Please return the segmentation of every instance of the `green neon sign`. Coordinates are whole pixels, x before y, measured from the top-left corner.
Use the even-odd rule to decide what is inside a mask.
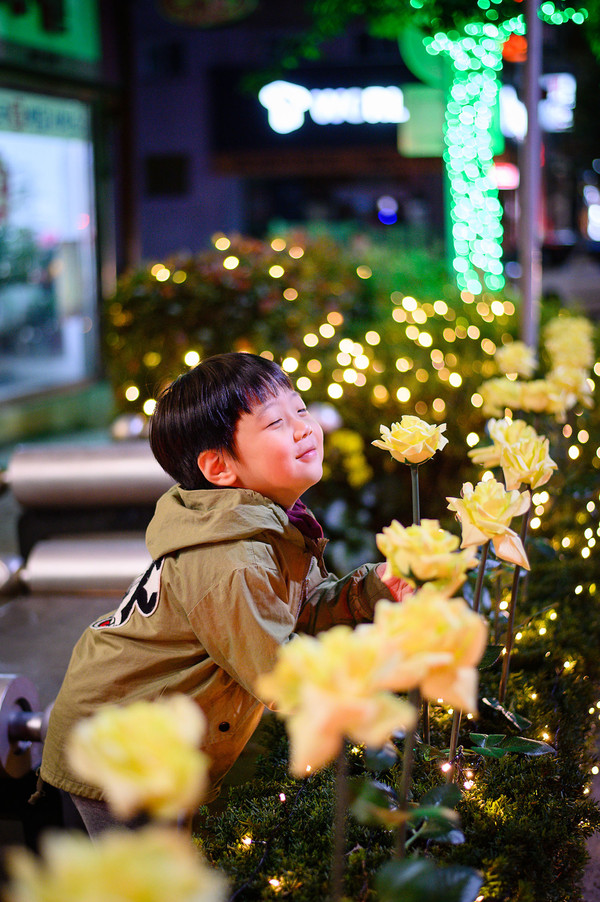
[[[0,40],[66,57],[97,63],[100,57],[100,45],[97,0],[26,0],[16,8],[23,11],[14,12],[14,5],[6,0],[0,0]]]

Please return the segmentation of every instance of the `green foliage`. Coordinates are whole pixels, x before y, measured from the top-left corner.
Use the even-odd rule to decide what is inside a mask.
[[[394,517],[410,516],[410,482],[408,474],[370,443],[379,436],[379,428],[410,412],[437,422],[448,421],[449,447],[436,460],[437,494],[455,494],[466,461],[464,435],[482,426],[481,412],[466,401],[495,370],[493,355],[496,345],[516,335],[518,328],[517,304],[508,297],[462,295],[445,279],[443,263],[435,250],[410,247],[379,236],[349,235],[344,243],[322,233],[279,235],[287,242],[284,251],[274,251],[269,242],[233,236],[227,250],[208,249],[192,256],[166,259],[157,279],[149,266],[121,277],[115,295],[106,302],[104,322],[105,359],[119,411],[135,413],[188,365],[183,360],[190,350],[202,357],[236,348],[298,361],[291,377],[300,386],[307,403],[334,405],[342,419],[343,429],[326,437],[327,478],[309,500],[325,519],[330,538],[344,543],[352,561],[374,554],[373,545],[364,542]],[[434,516],[427,483],[422,490],[422,516]],[[231,271],[223,266],[227,257],[236,257],[240,263]],[[461,401],[461,422],[448,414]],[[351,342],[346,358],[341,357],[340,341]],[[268,271],[279,264],[285,271],[275,278]],[[333,400],[328,393],[334,384],[342,396]],[[303,249],[302,257],[289,256],[296,247]]]
[[[498,25],[515,17],[525,15],[520,0],[496,0],[492,3],[474,3],[469,0],[409,0],[399,3],[394,0],[310,0],[307,4],[310,15],[310,25],[306,33],[291,46],[283,61],[286,66],[297,65],[300,58],[314,58],[323,43],[341,34],[354,24],[360,24],[375,36],[395,40],[404,28],[416,27],[433,36],[438,32],[455,33],[469,23],[486,21]],[[570,17],[575,10],[582,10],[587,19],[585,27],[589,41],[594,51],[598,51],[600,4],[595,0],[573,5],[565,0],[555,0],[554,5],[555,10]],[[543,18],[551,21],[549,14]]]
[[[349,235],[344,245],[327,235],[286,235],[286,248],[277,252],[267,243],[233,237],[228,248],[165,261],[169,274],[162,282],[145,269],[125,276],[106,308],[105,334],[108,361],[121,410],[133,412],[184,367],[183,356],[190,350],[202,356],[236,347],[298,361],[292,379],[311,378],[303,392],[308,403],[332,403],[327,387],[337,384],[343,392],[335,404],[344,428],[328,434],[329,472],[309,498],[332,540],[330,562],[339,571],[373,556],[373,534],[394,518],[410,522],[410,472],[370,444],[380,429],[408,413],[447,423],[448,446],[421,470],[421,513],[457,528],[446,511],[446,495],[457,495],[464,481],[476,482],[482,473],[469,461],[465,440],[470,431],[482,436],[486,419],[470,398],[495,370],[494,349],[518,333],[518,309],[511,298],[485,295],[475,300],[446,283],[436,257]],[[586,838],[600,827],[600,812],[587,794],[600,679],[598,595],[600,588],[600,564],[593,550],[600,536],[600,410],[574,407],[563,424],[540,418],[532,424],[550,439],[550,450],[559,467],[543,492],[534,493],[536,523],[526,544],[532,568],[521,580],[516,615],[516,638],[505,703],[497,701],[506,621],[503,605],[510,591],[513,571],[489,555],[481,609],[490,620],[490,650],[480,670],[480,710],[477,720],[462,719],[455,766],[461,791],[459,826],[431,809],[432,797],[446,782],[439,766],[449,740],[452,717],[445,708],[431,704],[431,746],[417,745],[408,830],[408,845],[427,881],[430,868],[469,868],[482,873],[485,902],[579,902]],[[275,896],[308,902],[328,896],[333,806],[332,767],[298,782],[287,774],[287,744],[283,725],[274,722],[254,779],[232,790],[221,813],[206,811],[199,839],[209,858],[232,876],[235,900],[270,900]],[[376,874],[392,855],[393,830],[349,816],[344,890],[350,900],[374,902]],[[381,795],[365,793],[371,810],[395,813],[389,802],[400,783],[399,765],[389,749],[378,752],[350,751],[352,780],[372,787],[374,770]],[[341,339],[359,343],[368,362],[363,370],[355,364],[360,350],[353,345],[350,362],[339,362]],[[347,382],[342,374],[349,368],[364,374],[364,384]],[[135,384],[141,394],[137,401],[126,401],[125,390]],[[240,258],[234,271],[222,267],[227,254]],[[319,331],[329,319],[336,324],[330,339]],[[555,306],[544,303],[543,321],[558,314]],[[275,279],[268,270],[278,263],[285,271]],[[409,401],[399,402],[397,390],[409,389]],[[291,247],[303,247],[302,257],[289,256]],[[287,288],[299,292],[294,300],[284,300]],[[362,265],[373,273],[367,279],[356,272]],[[372,345],[366,338],[371,331],[380,338]]]
[[[502,709],[483,705],[477,722],[465,722],[458,757],[459,787],[467,783],[458,806],[465,842],[443,842],[420,828],[432,804],[452,807],[456,802],[445,793],[459,790],[446,784],[437,759],[425,746],[417,746],[413,789],[412,826],[409,841],[426,881],[433,875],[433,866],[469,868],[482,873],[481,893],[488,902],[576,902],[581,899],[580,883],[586,858],[585,841],[600,825],[599,807],[586,794],[593,757],[591,739],[600,668],[597,652],[600,635],[595,586],[600,565],[587,563],[585,591],[575,593],[582,571],[579,557],[571,551],[554,560],[536,559],[526,597],[521,598],[519,611],[527,623],[510,676],[508,698],[515,720],[507,720]],[[232,791],[225,814],[207,823],[203,845],[211,860],[232,875],[243,899],[272,899],[271,876],[284,881],[291,898],[300,902],[325,896],[330,860],[333,778],[331,767],[300,782],[288,777],[284,727],[275,720],[270,727],[270,750],[259,763],[257,780]],[[349,818],[346,896],[358,900],[383,899],[387,890],[375,889],[376,876],[391,854],[392,832],[380,827],[362,825]],[[365,763],[379,772],[376,779],[393,791],[400,779],[392,755],[377,756],[354,748],[349,754],[354,779],[365,779]],[[443,708],[432,706],[432,741],[443,748],[449,736],[451,718]],[[481,693],[492,699],[500,678],[498,664],[481,673]],[[263,843],[251,859],[239,842],[246,831]],[[484,747],[497,748],[503,742],[506,746],[501,759],[480,754]],[[550,751],[545,735],[557,754],[529,755],[529,742],[539,744],[536,751]],[[565,669],[564,661],[577,659],[577,666]],[[278,800],[282,790],[286,797],[285,807]],[[548,631],[540,636],[541,623]],[[476,724],[477,733],[468,732]]]
[[[470,869],[458,866],[440,868],[429,861],[417,860],[399,862],[390,862],[381,869],[377,881],[377,888],[381,902],[396,902],[399,898],[406,902],[438,902],[442,899],[446,902],[472,902],[481,887],[482,879]]]

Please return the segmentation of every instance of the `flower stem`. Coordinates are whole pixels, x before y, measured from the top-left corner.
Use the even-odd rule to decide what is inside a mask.
[[[484,577],[485,573],[485,569],[490,543],[489,539],[483,546],[482,548],[477,577],[473,600],[473,611],[477,613],[479,610]]]
[[[430,745],[430,715],[429,704],[427,700],[422,701],[422,719],[423,741],[426,745]]]
[[[412,504],[413,524],[420,525],[421,521],[420,508],[419,485],[419,464],[410,464],[411,476]]]
[[[408,810],[408,798],[411,779],[414,754],[414,747],[416,732],[416,728],[412,728],[405,734],[403,761],[402,771],[399,792],[399,810],[404,813]],[[398,828],[396,835],[396,842],[395,857],[400,860],[406,856],[406,821],[402,821]],[[418,690],[409,693],[409,698],[418,710],[419,702],[419,695]]]
[[[421,522],[420,505],[419,478],[419,464],[410,464],[411,476],[411,483],[412,505],[413,523],[419,526]],[[430,745],[430,720],[429,703],[423,700],[422,707],[422,716],[423,738],[424,743]]]
[[[500,631],[499,620],[500,606],[502,591],[502,579],[501,572],[499,572],[495,579],[494,588],[493,604],[494,624],[494,644],[498,644]]]
[[[461,710],[455,710],[453,714],[449,752],[449,762],[451,766],[447,773],[447,782],[453,782],[456,775],[456,769],[453,764],[458,744],[458,739],[462,714]]]
[[[482,548],[473,600],[473,611],[477,613],[479,610],[487,558],[490,544],[489,539]],[[461,710],[455,710],[453,715],[449,751],[449,762],[452,763],[455,756],[458,743],[458,739],[462,714]],[[455,769],[453,764],[447,773],[447,778],[448,782],[453,781],[455,776]]]
[[[498,696],[500,703],[504,704],[510,667],[510,661],[513,645],[513,638],[515,614],[519,585],[519,580],[521,568],[519,565],[515,565],[509,609],[507,631],[502,670]],[[531,509],[530,507],[523,515],[520,538],[524,548],[527,532]]]
[[[336,761],[335,794],[332,870],[332,902],[340,902],[343,897],[343,881],[346,838],[346,820],[348,804],[348,773],[345,743],[344,741]]]

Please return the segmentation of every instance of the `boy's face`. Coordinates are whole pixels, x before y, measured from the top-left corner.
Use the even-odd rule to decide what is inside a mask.
[[[236,486],[255,490],[287,508],[291,507],[301,494],[322,478],[323,434],[320,426],[307,410],[298,392],[282,389],[263,403],[256,405],[249,414],[243,413],[237,423],[235,433],[235,444],[238,460],[228,459],[229,465],[236,474]]]

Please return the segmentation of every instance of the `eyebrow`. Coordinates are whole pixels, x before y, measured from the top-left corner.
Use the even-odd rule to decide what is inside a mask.
[[[270,408],[275,404],[279,403],[281,399],[275,396],[270,399],[259,405],[256,409],[256,414],[260,416],[260,415],[268,413]],[[304,403],[299,393],[295,391],[291,393],[292,397],[296,398],[302,403]]]

